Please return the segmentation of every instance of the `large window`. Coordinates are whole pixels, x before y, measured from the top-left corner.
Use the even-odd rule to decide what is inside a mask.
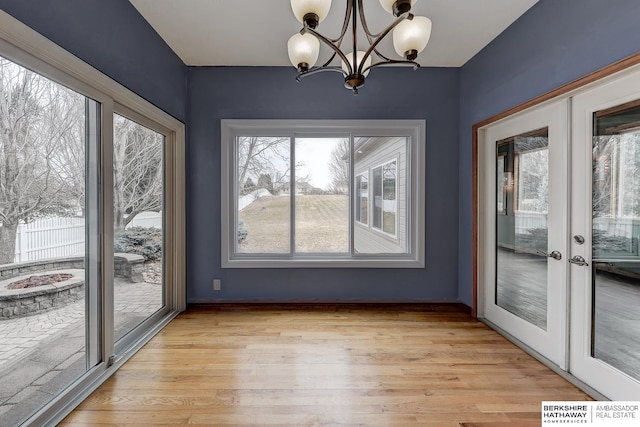
[[[336,122],[314,121],[258,121],[222,120],[223,172],[223,230],[222,267],[299,267],[305,265],[321,267],[345,266],[396,267],[419,267],[423,265],[424,159],[424,123],[416,121]]]

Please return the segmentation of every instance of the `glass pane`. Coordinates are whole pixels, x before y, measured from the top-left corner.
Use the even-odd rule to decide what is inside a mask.
[[[408,220],[407,215],[407,184],[410,174],[407,165],[407,147],[409,140],[405,137],[355,137],[354,142],[354,169],[356,173],[356,189],[360,185],[360,194],[367,193],[366,197],[359,197],[360,202],[356,201],[356,207],[362,217],[371,218],[369,222],[360,221],[355,223],[354,230],[354,241],[355,251],[359,253],[377,254],[396,253],[407,253],[408,248],[407,229]],[[369,176],[364,187],[357,178]],[[366,216],[362,213],[363,205],[366,212]]]
[[[291,145],[289,137],[239,137],[236,141],[237,163],[237,214],[238,222],[236,226],[237,244],[236,253],[290,253],[290,153]]]
[[[97,348],[89,344],[96,341],[98,331],[91,319],[97,305],[88,305],[89,297],[96,298],[99,284],[95,279],[99,254],[89,250],[89,242],[84,238],[100,220],[93,203],[97,194],[96,187],[85,182],[95,183],[97,158],[87,151],[88,141],[100,140],[96,120],[99,104],[6,59],[0,58],[0,239],[0,418],[1,425],[19,425],[75,381],[97,362]],[[92,242],[98,236],[90,233]],[[96,154],[98,150],[93,147],[91,153]]]
[[[640,365],[637,358],[640,353],[640,255],[639,247],[640,237],[640,110],[639,101],[634,104],[596,113],[594,117],[593,160],[593,258],[592,267],[593,289],[593,331],[592,354],[597,358],[635,378],[640,380]]]
[[[529,322],[545,330],[547,325],[547,251],[548,173],[548,128],[502,140],[497,142],[498,160],[496,164],[497,182],[503,181],[504,201],[498,193],[496,210],[505,214],[496,216],[496,304]],[[511,184],[510,171],[514,171],[515,181],[512,186],[504,186],[504,183]],[[514,211],[510,212],[505,210],[506,204],[514,206]],[[505,182],[505,170],[507,170],[507,179]]]
[[[369,197],[368,182],[368,175],[366,172],[357,176],[356,177],[356,207],[355,211],[356,215],[356,221],[361,223],[364,225],[368,225],[368,211],[369,205],[368,201]]]
[[[373,206],[373,227],[379,230],[383,229],[382,228],[382,216],[383,218],[382,209],[383,205],[382,198],[382,167],[375,167],[372,172],[372,176]]]
[[[299,253],[343,253],[349,251],[349,138],[297,138],[295,144],[296,167],[295,172],[295,251]]]
[[[396,225],[396,214],[397,208],[396,191],[397,173],[396,160],[383,166],[382,171],[382,176],[383,180],[382,184],[383,194],[383,203],[382,207],[383,213],[383,225],[382,230],[387,233],[395,235]]]
[[[164,306],[164,274],[163,262],[164,236],[163,232],[164,184],[164,136],[127,118],[114,114],[114,148],[113,152],[114,208],[114,329],[116,342],[147,318]]]

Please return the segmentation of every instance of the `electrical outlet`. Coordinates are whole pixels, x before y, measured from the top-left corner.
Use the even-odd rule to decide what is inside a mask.
[[[213,282],[213,290],[216,291],[220,291],[221,289],[221,279],[214,279]]]

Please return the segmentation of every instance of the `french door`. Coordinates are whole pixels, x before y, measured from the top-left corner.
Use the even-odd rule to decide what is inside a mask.
[[[640,394],[640,112],[640,75],[634,73],[574,96],[572,112],[573,138],[572,150],[571,245],[572,255],[578,257],[571,267],[571,373],[613,400],[640,400]]]
[[[637,70],[562,99],[541,105],[481,129],[479,151],[479,276],[481,284],[479,315],[612,400],[640,400],[640,75]]]
[[[484,187],[483,212],[484,249],[481,253],[484,281],[484,317],[561,367],[565,368],[566,312],[567,291],[565,254],[566,250],[566,169],[561,164],[566,161],[566,101],[553,103],[497,124],[483,130],[482,158],[484,163],[482,178]]]

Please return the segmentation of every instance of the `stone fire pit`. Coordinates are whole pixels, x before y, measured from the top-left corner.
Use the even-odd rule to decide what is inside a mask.
[[[53,272],[34,273],[0,281],[0,320],[14,317],[27,315],[49,310],[74,301],[84,298],[84,269],[64,269]],[[70,275],[68,279],[49,284],[33,287],[17,289],[9,289],[11,284],[36,276],[46,276],[52,274],[61,274]]]
[[[85,294],[84,288],[85,282],[84,257],[76,256],[47,259],[43,260],[0,265],[0,321],[11,318],[28,315],[50,310],[84,298]],[[117,253],[114,256],[114,275],[118,278],[127,279],[131,284],[144,281],[143,275],[144,267],[144,259],[141,255]],[[40,279],[46,282],[54,282],[50,280],[45,280],[43,276],[65,274],[71,275],[68,279],[39,286],[16,289],[10,289],[9,285],[31,278]]]

